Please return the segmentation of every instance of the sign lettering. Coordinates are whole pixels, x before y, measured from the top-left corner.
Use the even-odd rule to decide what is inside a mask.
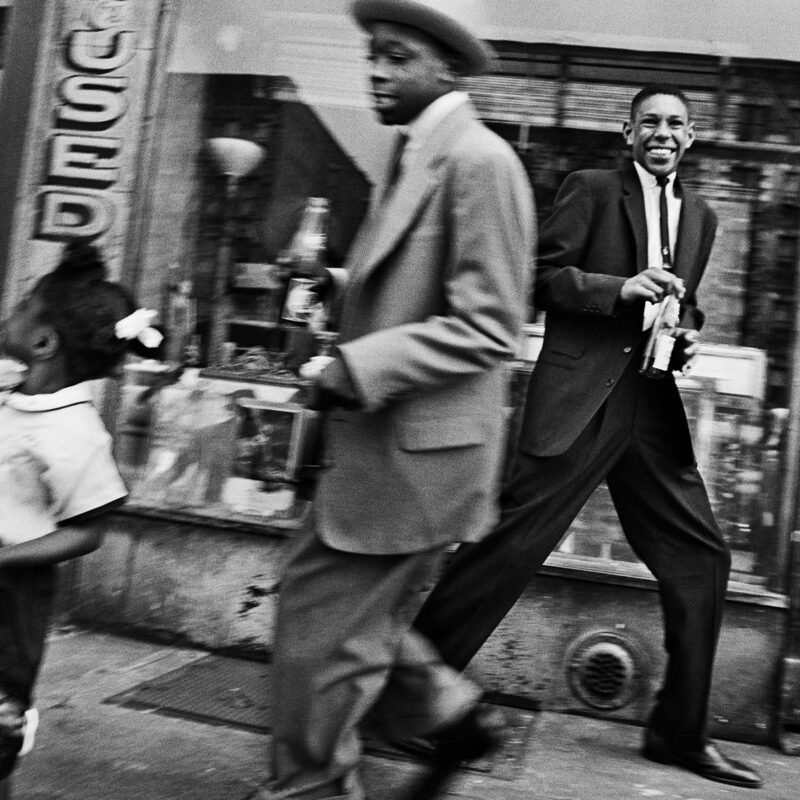
[[[34,238],[56,240],[76,238],[95,239],[109,232],[116,218],[116,207],[113,191],[120,178],[120,157],[124,141],[117,130],[128,111],[129,77],[121,72],[136,56],[137,32],[126,29],[128,7],[125,0],[88,0],[85,13],[67,34],[64,52],[64,66],[68,73],[58,85],[55,119],[47,145],[46,183],[39,188]]]

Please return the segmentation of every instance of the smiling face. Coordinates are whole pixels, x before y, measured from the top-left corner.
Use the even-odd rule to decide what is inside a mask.
[[[371,65],[370,74],[374,107],[382,123],[386,125],[402,125],[411,121],[434,100],[451,90],[455,82],[455,67],[435,41],[414,29],[393,23],[379,22],[370,26],[369,60]]]
[[[680,98],[669,94],[656,94],[644,99],[638,106],[632,119],[623,125],[623,131],[627,144],[631,146],[634,159],[647,171],[656,176],[666,176],[675,171],[686,149],[690,147],[695,138],[694,123],[690,121],[687,107]]]

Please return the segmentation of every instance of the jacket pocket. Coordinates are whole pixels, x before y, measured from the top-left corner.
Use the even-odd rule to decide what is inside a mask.
[[[575,360],[581,358],[584,354],[586,347],[585,341],[563,338],[553,342],[550,347],[546,348],[546,352],[541,353],[541,357],[569,358]]]
[[[438,418],[415,420],[406,419],[397,422],[396,431],[398,446],[405,451],[423,451],[458,448],[480,445],[485,443],[486,439],[485,425],[480,417],[459,417],[457,418]]]

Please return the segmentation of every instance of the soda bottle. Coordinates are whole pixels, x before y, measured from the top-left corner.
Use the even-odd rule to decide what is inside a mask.
[[[327,198],[309,197],[300,224],[291,241],[285,258],[289,266],[286,289],[281,314],[281,321],[292,325],[307,326],[311,318],[320,312],[321,303],[314,289],[319,280],[324,276],[327,248],[327,230],[329,214],[329,202]]]
[[[643,357],[639,373],[651,379],[661,379],[668,373],[680,317],[680,303],[676,295],[670,292],[660,301]]]

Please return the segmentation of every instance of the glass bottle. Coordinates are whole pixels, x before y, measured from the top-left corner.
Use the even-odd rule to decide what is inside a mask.
[[[661,379],[668,374],[680,317],[680,302],[675,294],[670,292],[660,301],[645,349],[640,370],[640,374],[653,379]]]
[[[307,327],[311,318],[320,313],[321,303],[315,289],[320,279],[324,277],[327,248],[327,231],[329,215],[329,202],[327,198],[309,196],[300,224],[291,241],[284,258],[289,268],[280,321],[295,326]]]
[[[167,334],[167,360],[174,363],[180,363],[185,361],[187,349],[196,327],[196,301],[193,295],[193,286],[190,280],[185,279],[178,282],[177,286],[172,287],[169,294],[166,318]]]

